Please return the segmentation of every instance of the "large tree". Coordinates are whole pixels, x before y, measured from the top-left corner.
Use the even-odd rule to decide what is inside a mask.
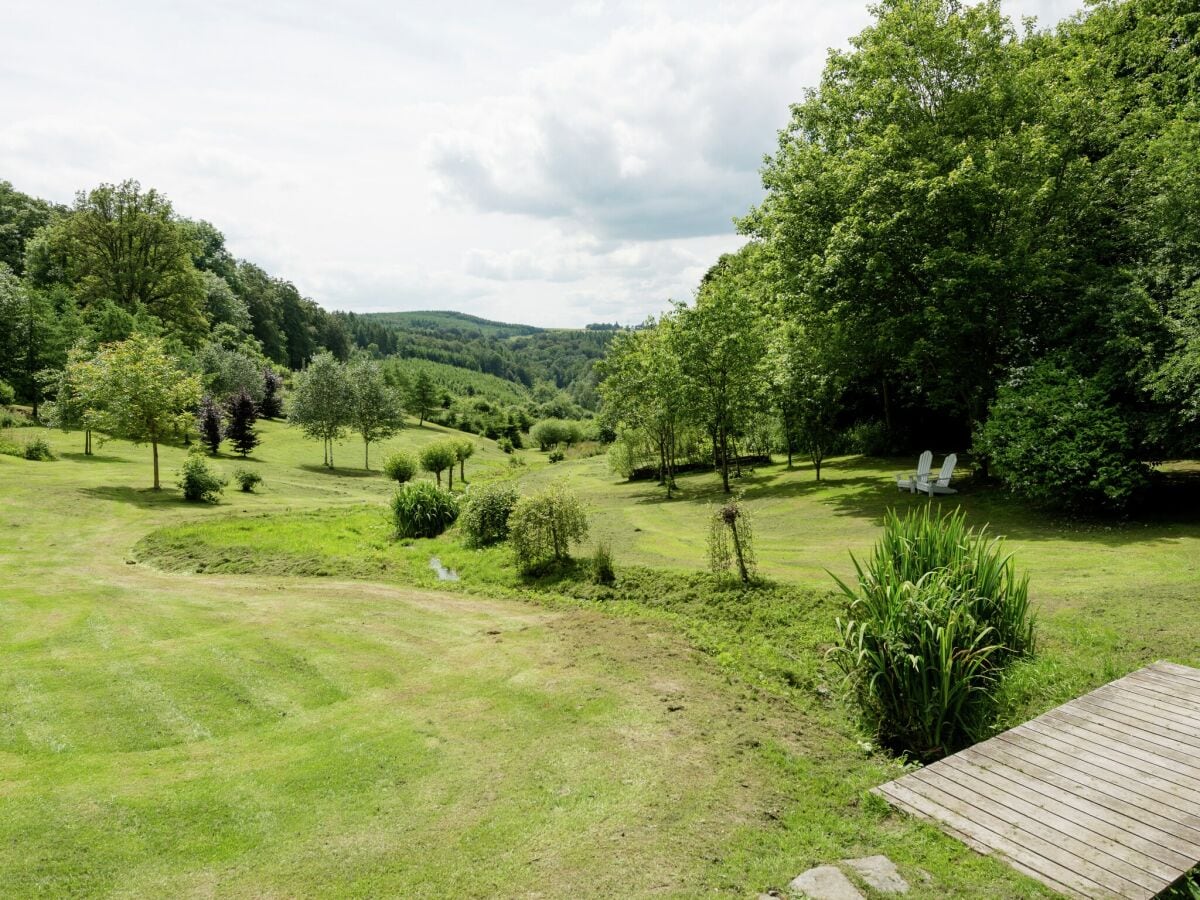
[[[161,339],[136,333],[125,341],[105,346],[93,359],[75,364],[70,375],[73,384],[77,384],[86,410],[84,417],[85,427],[139,444],[150,443],[153,454],[153,488],[160,490],[158,445],[172,435],[189,429],[201,394],[200,377],[182,370]]]
[[[767,390],[765,377],[766,333],[761,312],[765,287],[757,266],[759,249],[750,244],[736,254],[725,255],[706,275],[693,306],[678,306],[678,326],[669,332],[683,378],[687,406],[696,422],[708,432],[712,441],[714,465],[720,470],[724,492],[730,492],[730,466],[735,440],[752,416],[765,414]]]
[[[165,331],[194,347],[207,331],[204,285],[192,259],[192,242],[168,200],[153,189],[143,190],[138,182],[130,180],[117,185],[103,184],[89,192],[79,192],[71,213],[40,232],[27,251],[27,262],[35,281],[65,280],[84,306],[112,303],[132,316],[151,315]]]
[[[359,357],[345,366],[349,392],[349,425],[362,437],[364,445],[364,467],[369,470],[369,448],[371,444],[394,436],[403,426],[404,411],[398,393],[388,385],[378,362],[364,357]]]
[[[322,440],[324,449],[324,465],[334,468],[333,443],[343,436],[350,421],[350,391],[344,365],[326,350],[317,354],[303,371],[297,373],[288,406],[289,422],[299,426],[308,437]]]

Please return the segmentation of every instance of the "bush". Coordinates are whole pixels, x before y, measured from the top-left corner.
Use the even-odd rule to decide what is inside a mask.
[[[616,580],[613,558],[610,545],[606,542],[601,542],[595,548],[592,558],[592,579],[594,583],[602,585],[613,585]]]
[[[938,518],[927,506],[909,511],[902,519],[893,510],[886,516],[884,532],[865,566],[854,560],[858,581],[853,588],[837,580],[848,600],[846,618],[837,620],[839,643],[832,651],[868,725],[883,745],[927,761],[955,752],[981,738],[990,726],[995,707],[995,689],[1005,667],[1016,658],[1034,652],[1034,624],[1028,601],[1028,577],[1017,573],[1012,558],[998,541],[967,527],[961,510]]]
[[[27,460],[38,461],[51,461],[56,459],[47,440],[42,437],[35,437],[24,444],[22,452],[23,457]]]
[[[183,493],[184,499],[190,502],[216,502],[226,482],[210,469],[202,454],[191,451],[183,464],[177,482]]]
[[[1148,482],[1147,467],[1137,459],[1133,430],[1099,385],[1068,367],[1048,360],[1016,373],[999,391],[976,442],[976,450],[990,462],[995,472],[1012,492],[1036,504],[1060,508],[1073,512],[1122,511]]]
[[[565,459],[565,455],[563,451],[559,449],[552,450],[548,457],[549,463],[555,463],[563,461]]]
[[[466,496],[462,517],[461,526],[467,537],[467,545],[479,547],[485,546],[505,540],[509,533],[509,518],[519,499],[516,489],[506,484],[496,484],[470,488]]]
[[[256,472],[240,468],[234,471],[234,478],[239,485],[242,492],[252,493],[257,485],[262,484],[262,476]]]
[[[416,458],[410,454],[402,451],[398,451],[388,456],[383,463],[383,472],[387,478],[402,484],[411,481],[416,475],[418,466]]]
[[[440,535],[456,521],[459,512],[457,500],[452,494],[427,481],[404,483],[392,498],[392,509],[396,536],[400,538],[426,537],[431,538]]]
[[[0,406],[11,406],[15,401],[15,391],[13,387],[4,380],[0,379]]]
[[[587,537],[588,526],[585,508],[577,497],[560,484],[555,484],[541,493],[521,498],[509,517],[510,540],[518,566],[524,573],[532,573],[549,564],[567,561],[571,544],[583,541]]]
[[[511,439],[507,437],[502,437],[497,442],[498,447],[504,454],[511,454],[514,450],[514,445]]]

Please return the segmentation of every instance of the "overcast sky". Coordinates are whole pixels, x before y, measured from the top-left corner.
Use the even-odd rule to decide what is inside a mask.
[[[827,48],[841,45],[869,21],[865,2],[802,0],[771,4],[592,0],[513,3],[283,2],[279,0],[56,2],[6,3],[0,37],[0,176],[28,193],[67,203],[78,189],[132,177],[167,194],[181,214],[210,220],[225,233],[230,250],[291,281],[329,310],[456,309],[501,320],[570,327],[598,321],[635,322],[664,307],[668,298],[686,299],[718,254],[740,245],[731,222],[761,196],[757,169],[787,118],[787,106],[819,79]],[[1005,0],[1009,15],[1034,15],[1046,26],[1077,9],[1081,0]]]

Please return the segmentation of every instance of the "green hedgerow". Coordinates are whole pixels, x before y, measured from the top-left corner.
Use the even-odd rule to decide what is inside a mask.
[[[461,526],[466,536],[468,545],[478,547],[485,546],[505,540],[509,533],[509,518],[519,499],[517,490],[509,484],[494,484],[472,487],[466,495],[461,521]]]
[[[416,458],[412,454],[401,451],[397,451],[389,455],[383,463],[383,471],[386,477],[402,484],[411,481],[416,475],[418,466]]]
[[[199,452],[191,452],[183,462],[177,482],[183,493],[184,499],[190,502],[216,502],[227,482],[213,471]]]
[[[1017,573],[1012,556],[1004,552],[1001,542],[966,526],[962,511],[937,517],[927,505],[899,517],[893,510],[886,517],[884,532],[865,566],[856,559],[857,583],[852,587],[837,580],[848,601],[845,619],[837,619],[839,642],[831,653],[843,671],[866,722],[883,745],[927,761],[955,752],[984,736],[994,716],[996,688],[1006,666],[1019,657],[1034,652],[1034,621],[1028,598],[1028,576]]]
[[[458,501],[453,494],[427,481],[404,483],[392,498],[392,509],[396,536],[400,538],[435,537],[441,534],[455,522],[459,513]]]

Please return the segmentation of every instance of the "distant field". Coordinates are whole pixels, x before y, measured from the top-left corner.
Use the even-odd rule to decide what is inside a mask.
[[[433,361],[411,358],[390,358],[384,364],[400,372],[411,381],[421,372],[428,374],[438,388],[459,396],[466,396],[471,390],[481,398],[490,398],[513,404],[518,404],[530,400],[530,393],[523,385],[489,374]]]
[[[489,337],[504,338],[520,335],[529,335],[545,330],[534,326],[497,322],[463,313],[448,311],[405,311],[401,312],[367,313],[359,314],[365,319],[369,319],[383,324],[403,326],[407,328],[421,329],[474,331]]]

